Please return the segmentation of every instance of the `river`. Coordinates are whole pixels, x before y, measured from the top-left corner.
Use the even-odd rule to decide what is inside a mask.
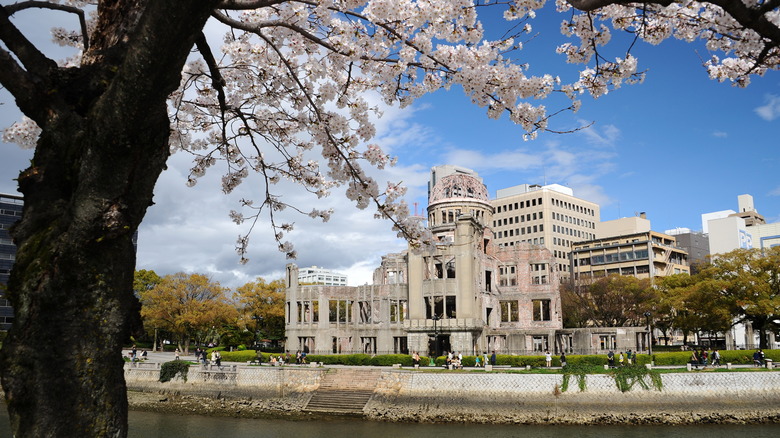
[[[713,425],[709,424],[685,426],[563,426],[429,424],[382,423],[359,420],[328,420],[304,421],[239,419],[130,411],[130,421],[129,438],[249,438],[282,437],[311,438],[325,437],[332,438],[360,438],[364,437],[379,438],[426,438],[449,437],[472,438],[626,438],[775,438],[780,436],[780,424],[760,425]],[[10,437],[9,418],[4,405],[0,404],[0,437]]]

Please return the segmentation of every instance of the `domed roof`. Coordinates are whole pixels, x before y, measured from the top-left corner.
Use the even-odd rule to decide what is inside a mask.
[[[489,198],[487,189],[485,185],[477,179],[469,175],[459,174],[453,174],[442,178],[433,188],[431,194],[429,202],[430,204],[449,199],[470,198],[481,201],[489,202]]]

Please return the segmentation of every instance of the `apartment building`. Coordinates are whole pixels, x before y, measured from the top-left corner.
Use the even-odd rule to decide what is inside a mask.
[[[572,244],[570,271],[574,274],[571,279],[584,281],[610,275],[622,275],[653,279],[657,277],[684,273],[690,274],[687,252],[676,244],[674,236],[650,230],[650,221],[641,216],[603,222],[599,224],[597,238]]]
[[[304,284],[317,284],[335,286],[347,286],[347,275],[323,268],[315,266],[304,268],[300,268],[298,271],[298,282]]]
[[[545,186],[524,184],[504,189],[498,189],[496,198],[491,202],[494,208],[492,227],[495,235],[495,242],[500,247],[510,247],[524,243],[546,247],[553,253],[557,270],[563,282],[570,277],[569,254],[573,243],[596,238],[596,227],[600,220],[600,208],[598,204],[575,197],[572,189],[558,184],[544,185]]]
[[[13,309],[4,295],[4,286],[7,285],[12,267],[14,263],[16,254],[16,247],[13,242],[10,235],[9,230],[12,225],[21,218],[23,205],[23,198],[17,195],[5,194],[0,194],[0,330],[5,331],[9,329],[13,321]]]

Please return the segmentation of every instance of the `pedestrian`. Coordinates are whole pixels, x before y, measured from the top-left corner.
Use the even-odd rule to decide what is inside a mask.
[[[614,355],[613,351],[610,350],[607,355],[608,360],[608,364],[609,368],[615,368],[615,362]]]
[[[721,359],[719,351],[716,348],[713,352],[712,357],[712,365],[716,367],[719,367],[720,365],[720,359]]]
[[[147,360],[147,353],[146,349],[143,349],[141,355],[141,360],[143,361]]]
[[[480,357],[481,356],[477,355],[475,357],[475,367],[481,367]]]
[[[211,354],[211,363],[212,365],[216,364],[217,360],[217,351],[215,350],[213,350]]]
[[[560,356],[561,367],[566,367],[567,363],[566,356],[565,357],[565,352],[562,352]]]
[[[218,351],[216,351],[216,363],[217,367],[221,367],[221,353]]]
[[[132,362],[136,362],[137,360],[137,349],[136,345],[133,345],[131,351],[131,360]]]
[[[621,368],[624,364],[624,357],[623,352],[620,352],[619,355],[619,360],[618,358],[619,366],[621,366]]]
[[[546,367],[551,367],[552,361],[552,356],[548,349],[545,353],[545,359]]]
[[[482,360],[483,365],[487,365],[489,362],[489,358],[487,352],[488,351],[483,351],[483,362]]]
[[[180,360],[180,352],[179,348],[176,348],[175,353],[175,360]]]
[[[307,353],[305,349],[301,354],[301,362],[302,364],[306,364],[307,363],[306,361]]]
[[[492,353],[490,360],[490,364],[493,366],[495,366],[497,361],[496,352],[497,351],[493,350]]]
[[[698,369],[699,361],[700,360],[695,349],[695,347],[692,351],[690,359],[691,364],[694,365],[695,368]]]
[[[629,349],[626,354],[627,365],[631,366],[633,363],[632,359],[633,359],[632,355],[632,351]]]
[[[418,368],[420,363],[420,357],[418,353],[418,352],[415,351],[412,356],[412,358],[413,364],[415,368]]]

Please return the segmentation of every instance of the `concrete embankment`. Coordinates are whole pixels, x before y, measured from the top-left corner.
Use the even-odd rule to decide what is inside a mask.
[[[585,391],[580,391],[574,378],[566,392],[561,392],[563,376],[551,374],[521,374],[497,372],[429,372],[418,370],[383,368],[372,383],[374,393],[359,413],[364,418],[384,421],[550,424],[661,424],[714,423],[780,423],[780,372],[698,372],[662,374],[662,390],[644,389],[637,382],[631,391],[621,393],[610,375],[589,375]],[[178,378],[170,382],[159,383],[159,369],[127,366],[125,373],[130,394],[129,399],[133,409],[229,416],[309,418],[315,415],[307,410],[308,402],[326,380],[346,371],[341,367],[228,367],[218,371],[191,366],[186,381]]]

